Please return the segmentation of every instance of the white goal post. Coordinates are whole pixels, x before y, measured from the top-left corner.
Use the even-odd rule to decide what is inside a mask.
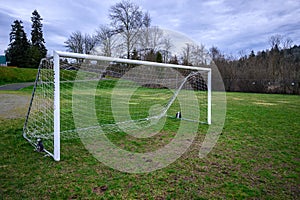
[[[124,132],[142,138],[150,137],[153,132],[162,130],[167,120],[171,120],[170,124],[185,120],[194,123],[202,123],[211,124],[211,80],[211,69],[208,63],[201,66],[188,66],[109,57],[66,52],[54,51],[51,58],[42,60],[39,67],[28,111],[23,129],[23,137],[34,146],[37,151],[42,151],[53,157],[55,161],[60,161],[60,140],[87,137],[98,134],[91,130],[101,126],[101,134]]]

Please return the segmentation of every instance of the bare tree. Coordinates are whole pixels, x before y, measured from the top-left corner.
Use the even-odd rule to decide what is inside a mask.
[[[208,56],[205,50],[205,46],[202,44],[198,45],[192,45],[191,48],[191,63],[195,66],[199,66],[203,64],[206,64],[206,61]]]
[[[188,43],[186,43],[186,46],[182,48],[182,57],[183,65],[192,65],[191,60],[192,44]]]
[[[139,47],[138,47],[141,52],[144,52],[144,55],[150,52],[151,51],[156,52],[162,49],[164,40],[164,36],[163,32],[159,27],[156,26],[152,27],[146,27],[140,30],[138,43]]]
[[[92,54],[94,51],[94,49],[96,45],[97,41],[96,36],[87,34],[86,33],[83,39],[84,53],[87,54]]]
[[[278,48],[278,50],[282,41],[282,37],[283,39],[282,35],[278,34],[277,34],[275,35],[274,35],[269,38],[269,42],[271,49]]]
[[[184,47],[182,52],[183,64],[188,65],[201,66],[199,65],[206,64],[209,59],[209,55],[208,54],[205,50],[205,46],[203,44],[199,45],[188,43],[186,43],[186,47]]]
[[[150,43],[151,21],[150,14],[147,12],[146,12],[143,18],[143,22],[144,28],[142,28],[138,34],[139,51],[144,51],[144,54],[146,54],[146,50],[149,48],[150,44]]]
[[[283,39],[283,48],[286,49],[291,48],[293,41],[290,37],[287,37]]]
[[[117,45],[116,42],[117,40],[116,36],[117,32],[113,30],[109,27],[105,25],[101,25],[97,31],[96,32],[97,43],[98,43],[101,49],[101,51],[102,55],[107,56],[112,56],[113,52]]]
[[[77,53],[83,53],[83,36],[81,32],[80,31],[76,31],[75,33],[74,31],[65,43],[67,48],[70,52]]]
[[[235,82],[237,81],[239,77],[241,77],[244,70],[240,69],[237,65],[235,61],[235,59],[233,55],[228,55],[225,59],[224,61],[226,62],[226,67],[222,70],[225,76],[223,77],[225,80],[227,87],[226,89],[230,91],[233,90],[237,83]],[[222,67],[221,65],[220,67]]]
[[[171,38],[169,36],[165,36],[163,40],[162,49],[163,62],[165,63],[169,62],[171,53],[170,51],[173,45],[172,44]]]
[[[137,40],[137,36],[141,28],[144,24],[143,15],[143,13],[139,6],[129,1],[123,1],[121,2],[116,4],[110,8],[110,12],[109,17],[111,20],[111,24],[114,29],[122,35],[125,41],[125,45],[127,53],[127,58],[130,58],[130,52],[133,50]]]
[[[95,36],[91,36],[88,34],[83,35],[80,31],[77,31],[71,34],[71,35],[65,43],[67,48],[70,52],[76,53],[80,53],[91,54],[96,44],[96,40]]]
[[[283,36],[279,34],[275,34],[277,35],[274,35],[269,38],[269,42],[271,49],[273,49],[277,47],[279,49],[281,46],[279,45],[283,45],[282,46],[283,49],[287,49],[290,48],[293,42],[291,38],[289,37]]]

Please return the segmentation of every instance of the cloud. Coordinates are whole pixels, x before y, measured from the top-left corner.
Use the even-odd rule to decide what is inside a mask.
[[[186,24],[184,24],[181,30],[188,30],[188,35],[189,35],[196,40],[205,44],[216,45],[230,52],[237,52],[243,49],[250,51],[251,49],[258,50],[262,50],[267,47],[267,40],[271,35],[278,34],[294,36],[299,35],[300,29],[299,30],[300,8],[299,3],[295,1],[242,1],[231,3],[234,1],[214,1],[212,2],[205,2],[199,6],[198,17],[195,17],[194,20],[190,21]],[[191,11],[187,19],[197,15]],[[286,29],[282,29],[282,25],[286,27]],[[288,26],[289,31],[286,31]]]
[[[161,0],[153,2],[152,0],[135,0],[134,2],[138,5],[145,11],[149,11],[152,19],[152,25],[158,26],[183,33],[199,43],[203,44],[208,48],[214,45],[218,47],[226,53],[231,53],[235,54],[242,50],[250,52],[252,49],[256,51],[268,48],[268,37],[275,34],[279,34],[290,37],[294,42],[294,44],[300,44],[300,4],[298,0],[267,0],[263,1],[259,0],[245,1],[213,0]],[[108,16],[109,8],[120,0],[104,0],[100,1],[96,0],[77,1],[69,0],[51,1],[29,0],[10,0],[0,5],[0,38],[0,55],[7,47],[9,39],[10,26],[15,19],[22,19],[26,31],[29,37],[31,26],[31,14],[35,8],[43,18],[43,30],[47,48],[51,51],[54,49],[65,50],[63,42],[67,39],[72,32],[79,31],[86,33],[92,33],[97,29],[100,24],[109,24]]]
[[[53,1],[25,0],[23,1],[11,0],[0,5],[0,14],[1,18],[0,29],[5,31],[0,32],[1,39],[0,54],[2,54],[7,47],[11,24],[17,19],[23,21],[23,24],[29,40],[30,39],[31,23],[31,14],[36,8],[43,19],[42,23],[43,27],[44,36],[46,43],[46,47],[51,51],[58,48],[60,50],[65,50],[64,43],[72,32],[79,31],[86,33],[92,33],[101,23],[107,23],[106,17],[107,15],[107,11],[110,5],[109,1],[84,1],[78,2],[69,0]]]

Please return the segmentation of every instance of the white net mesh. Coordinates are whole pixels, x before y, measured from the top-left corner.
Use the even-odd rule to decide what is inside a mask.
[[[181,120],[186,120],[192,123],[207,123],[208,94],[207,89],[207,71],[196,69],[183,69],[149,65],[131,64],[123,62],[108,62],[96,59],[63,58],[60,62],[60,136],[62,140],[86,137],[93,137],[98,134],[118,134],[125,133],[140,138],[146,138],[164,130],[164,126],[169,123],[174,123],[174,129],[179,126],[180,120],[175,117],[178,112]],[[35,146],[38,138],[43,139],[47,151],[53,151],[54,109],[54,80],[53,59],[48,59],[41,62],[28,114],[24,127],[24,137]]]

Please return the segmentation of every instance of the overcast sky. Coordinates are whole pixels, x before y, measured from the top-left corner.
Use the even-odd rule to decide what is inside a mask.
[[[223,53],[237,55],[242,51],[247,54],[252,50],[257,51],[269,48],[268,38],[273,35],[278,34],[289,37],[293,40],[293,44],[300,45],[300,0],[224,0],[131,0],[144,10],[149,12],[152,19],[152,25],[182,33],[199,44],[204,44],[207,50],[213,45],[218,47]],[[44,1],[40,0],[2,0],[0,6],[0,54],[3,54],[9,43],[9,35],[14,19],[22,20],[29,40],[30,38],[32,12],[37,9],[42,18],[44,37],[46,42],[46,46],[49,52],[56,50],[66,50],[64,43],[72,32],[78,31],[93,34],[100,24],[109,24],[108,14],[110,7],[121,0],[48,0]]]

